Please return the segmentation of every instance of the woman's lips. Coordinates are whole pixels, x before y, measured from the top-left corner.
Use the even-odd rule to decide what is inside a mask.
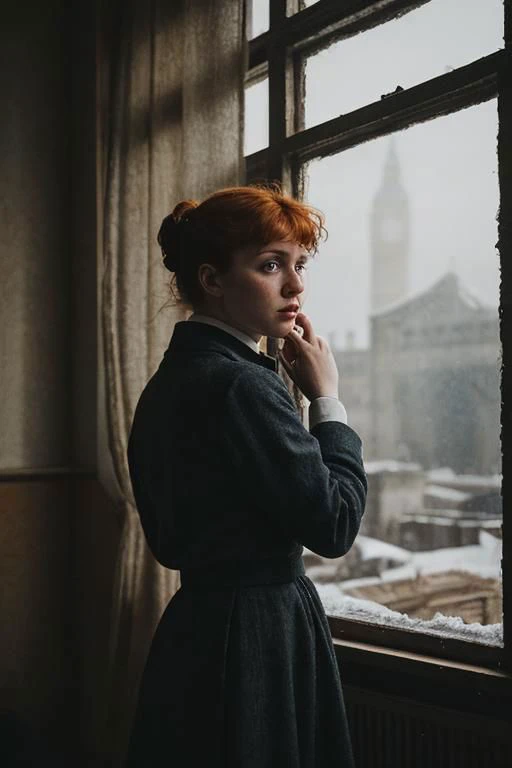
[[[279,312],[284,318],[289,319],[293,319],[297,316],[297,311],[291,311],[280,310]]]

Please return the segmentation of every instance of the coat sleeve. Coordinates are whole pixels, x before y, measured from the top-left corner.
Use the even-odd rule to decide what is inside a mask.
[[[224,418],[225,436],[231,458],[244,492],[270,512],[282,529],[303,545],[324,557],[338,557],[348,552],[358,532],[366,500],[367,482],[362,459],[362,443],[355,431],[346,424],[333,421],[320,422],[309,433],[302,423],[285,384],[275,373],[262,368],[256,370],[245,368],[233,381],[226,396]]]

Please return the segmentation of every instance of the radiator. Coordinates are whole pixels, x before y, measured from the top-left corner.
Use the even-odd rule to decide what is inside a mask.
[[[503,712],[503,721],[422,704],[413,700],[391,696],[343,685],[346,708],[351,731],[356,768],[512,768],[512,728],[504,720],[511,715]]]

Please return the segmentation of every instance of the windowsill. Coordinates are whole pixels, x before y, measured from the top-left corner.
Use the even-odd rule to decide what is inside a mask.
[[[427,715],[433,711],[444,711],[449,722],[455,717],[464,720],[467,716],[474,715],[497,721],[506,719],[512,707],[512,673],[466,662],[443,659],[424,653],[399,650],[371,643],[333,638],[334,649],[344,692],[349,702],[372,702],[376,698],[382,702],[401,700],[405,707],[409,705]]]
[[[496,681],[498,685],[512,686],[512,674],[505,671],[459,661],[450,660],[415,652],[394,649],[378,645],[350,640],[343,640],[333,637],[332,639],[336,654],[342,657],[344,661],[351,660],[363,661],[367,665],[375,665],[381,668],[395,669],[399,667],[403,670],[404,665],[415,666],[418,673],[422,672],[429,675],[442,675],[444,680],[448,674],[458,675],[462,674],[475,676],[479,679],[488,679]]]

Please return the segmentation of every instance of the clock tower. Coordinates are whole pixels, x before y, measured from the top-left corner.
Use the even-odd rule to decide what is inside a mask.
[[[401,180],[400,167],[393,137],[390,142],[381,183],[374,198],[371,213],[370,233],[371,239],[371,272],[370,279],[371,301],[371,312],[378,311],[404,298],[408,292],[409,213],[407,194]]]

